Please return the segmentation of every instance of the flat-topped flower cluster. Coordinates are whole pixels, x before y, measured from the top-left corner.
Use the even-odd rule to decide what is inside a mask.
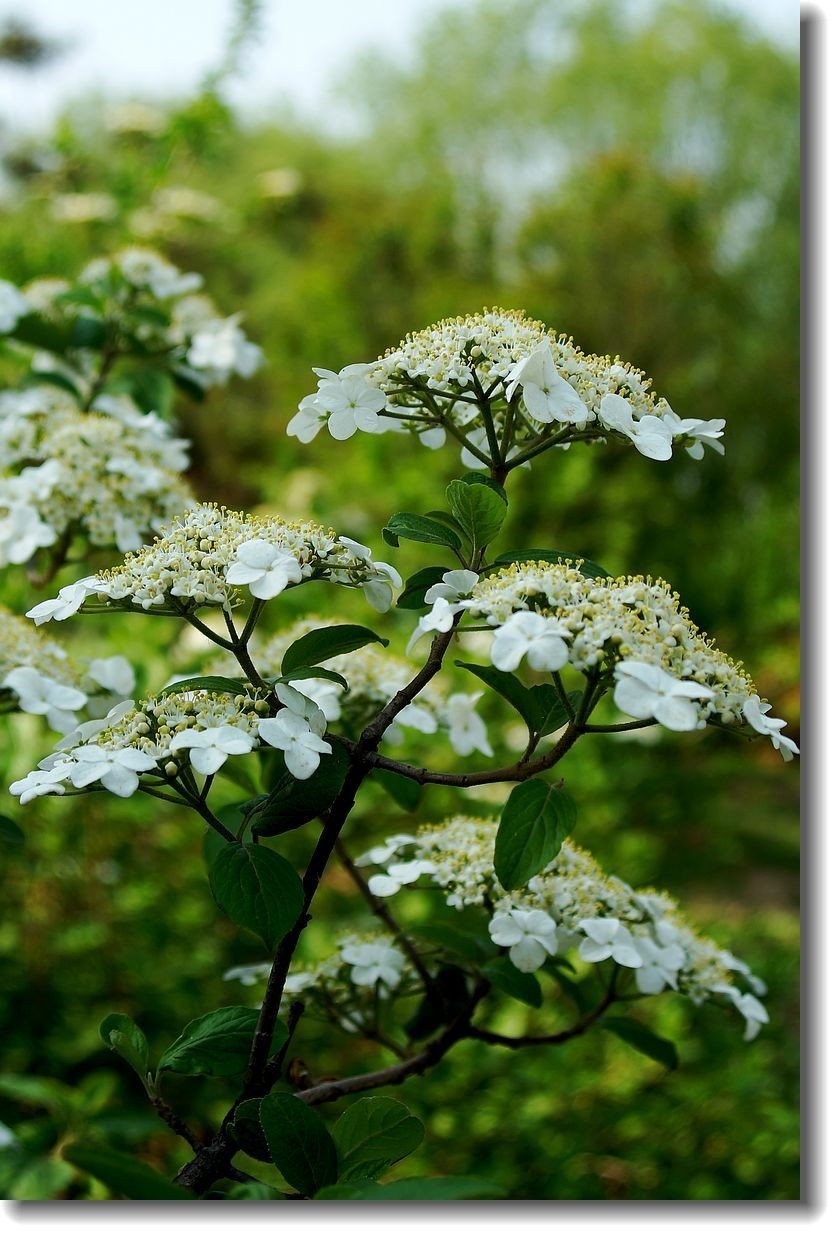
[[[643,373],[619,358],[585,353],[568,338],[517,311],[495,308],[463,317],[445,319],[409,336],[375,363],[350,365],[338,372],[317,368],[318,391],[304,398],[287,431],[306,443],[324,426],[337,439],[349,438],[356,430],[379,433],[389,430],[415,433],[424,445],[438,449],[450,434],[462,443],[465,466],[511,463],[550,436],[555,445],[614,438],[633,445],[643,456],[660,461],[671,458],[675,442],[686,446],[691,456],[702,459],[706,446],[722,453],[723,420],[681,419],[653,389]]]
[[[144,414],[125,396],[101,396],[94,411],[81,412],[69,394],[53,387],[39,386],[0,395],[0,565],[27,562],[38,549],[51,547],[69,535],[82,534],[94,546],[116,545],[123,552],[139,548],[145,539],[189,505],[193,497],[179,473],[188,466],[187,442],[172,435],[170,427],[153,413]]]
[[[753,1038],[769,1017],[755,995],[766,993],[763,984],[752,975],[747,965],[692,929],[667,895],[650,890],[638,891],[602,870],[592,855],[566,840],[556,858],[520,890],[506,892],[495,876],[493,858],[497,825],[494,821],[458,816],[442,824],[425,826],[416,835],[400,834],[373,848],[358,862],[378,865],[384,871],[368,880],[371,892],[387,897],[425,878],[445,891],[447,904],[458,910],[468,906],[492,906],[487,932],[494,943],[508,951],[512,964],[523,972],[535,972],[555,956],[574,950],[587,963],[610,961],[633,972],[638,990],[647,996],[669,988],[684,994],[697,1004],[716,997],[733,1005],[746,1018],[746,1038]]]
[[[209,502],[194,506],[164,529],[152,544],[126,556],[121,565],[62,588],[57,598],[36,604],[27,614],[38,624],[52,619],[61,621],[75,612],[117,607],[183,615],[205,607],[220,607],[228,611],[243,602],[243,591],[260,600],[269,600],[287,588],[320,578],[344,586],[361,588],[372,605],[382,612],[390,606],[393,588],[402,583],[397,573],[386,563],[373,562],[370,550],[318,524],[246,515]]]

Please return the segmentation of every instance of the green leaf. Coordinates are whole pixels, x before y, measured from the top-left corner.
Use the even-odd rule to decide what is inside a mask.
[[[128,378],[131,396],[143,412],[153,412],[165,418],[171,411],[174,398],[174,384],[170,375],[161,369],[153,368],[143,368],[132,372]]]
[[[502,485],[488,476],[480,472],[472,471],[468,471],[460,478],[463,483],[470,484],[479,484],[488,487],[502,499],[505,505],[508,505],[508,497],[506,492]]]
[[[218,854],[210,870],[209,878],[212,894],[220,909],[237,924],[257,934],[271,951],[295,924],[303,908],[304,892],[299,876],[285,858],[266,847],[254,844],[228,843]]]
[[[65,1113],[75,1106],[76,1093],[69,1086],[54,1078],[35,1076],[23,1076],[6,1073],[0,1076],[0,1096],[6,1097],[27,1106],[41,1107],[55,1113]]]
[[[79,390],[66,374],[39,369],[35,372],[37,376],[37,384],[48,384],[63,390],[71,394],[76,400],[80,399]]]
[[[333,1128],[333,1135],[340,1157],[340,1177],[348,1181],[361,1177],[370,1178],[379,1173],[415,1150],[423,1140],[424,1130],[422,1122],[412,1114],[404,1104],[392,1098],[381,1096],[374,1096],[361,1099],[345,1110]]]
[[[455,660],[455,664],[467,670],[499,694],[519,712],[532,733],[539,732],[544,718],[544,710],[539,696],[535,696],[514,674],[500,671],[493,667],[480,665]]]
[[[309,667],[339,655],[346,654],[376,641],[386,647],[389,642],[368,628],[360,625],[337,625],[310,631],[292,643],[284,654],[281,669],[284,675],[301,666]]]
[[[451,1022],[467,1005],[469,998],[469,992],[464,971],[459,967],[451,965],[442,965],[434,976],[417,1010],[405,1026],[408,1035],[413,1041],[425,1038],[439,1028]]]
[[[320,1189],[337,1181],[337,1152],[335,1144],[326,1126],[314,1111],[293,1094],[269,1094],[260,1103],[260,1120],[273,1161],[289,1185],[305,1196],[312,1197]]]
[[[386,791],[401,808],[409,813],[415,811],[419,805],[422,793],[422,785],[418,782],[387,770],[377,769],[372,773],[372,779],[383,787]]]
[[[285,770],[266,797],[263,805],[252,817],[253,834],[266,837],[283,834],[303,825],[327,811],[341,790],[349,767],[349,757],[345,748],[332,742],[332,755],[322,758],[314,774],[304,781],[298,780]]]
[[[461,540],[456,532],[439,521],[424,515],[418,515],[405,512],[401,512],[392,516],[382,533],[386,543],[398,548],[400,537],[413,541],[443,545],[458,550],[461,546]]]
[[[86,314],[81,314],[74,320],[70,334],[70,346],[74,348],[99,348],[106,342],[107,332],[104,322],[99,318],[90,316]]]
[[[494,958],[481,966],[481,972],[492,984],[511,997],[536,1009],[542,1005],[543,999],[541,987],[538,980],[534,974],[521,972],[513,965],[508,956]]]
[[[145,1035],[138,1025],[127,1015],[115,1013],[106,1017],[99,1026],[99,1034],[105,1044],[129,1064],[145,1085],[149,1071],[149,1046]]]
[[[425,595],[429,588],[442,580],[443,575],[450,569],[445,566],[431,566],[422,569],[413,574],[407,579],[403,592],[397,600],[397,607],[412,610],[421,608],[425,606]]]
[[[25,835],[22,829],[12,820],[6,816],[0,815],[0,842],[5,844],[17,846],[25,844]]]
[[[446,495],[454,515],[475,549],[482,548],[492,541],[500,530],[506,517],[507,507],[503,499],[492,489],[484,485],[471,484],[456,479],[447,486]]]
[[[643,1024],[628,1017],[610,1016],[601,1020],[602,1027],[619,1038],[639,1052],[672,1070],[678,1067],[679,1061],[677,1049],[674,1043],[657,1035]]]
[[[576,823],[576,808],[570,794],[560,786],[535,779],[516,786],[510,795],[502,813],[496,838],[494,860],[495,871],[503,887],[508,891],[522,886],[554,858]]]
[[[505,552],[498,556],[493,563],[493,567],[502,567],[513,564],[531,562],[563,563],[577,567],[585,577],[607,579],[612,578],[611,574],[597,563],[578,555],[556,550],[536,548]]]
[[[569,722],[572,718],[553,685],[546,683],[542,683],[530,688],[531,697],[536,701],[542,716],[538,726],[538,732],[542,735],[548,735]]]
[[[63,1148],[62,1155],[66,1161],[102,1182],[113,1192],[133,1200],[196,1200],[191,1192],[175,1184],[143,1162],[126,1154],[98,1145],[73,1144]]]
[[[244,694],[248,688],[244,680],[212,675],[187,678],[167,686],[158,692],[160,697],[164,697],[176,693],[201,690],[221,694]]]
[[[298,667],[276,678],[270,680],[272,685],[277,682],[282,682],[292,684],[296,681],[305,679],[318,678],[333,681],[340,685],[344,691],[349,690],[349,685],[345,677],[335,671],[326,669],[321,666],[314,666],[309,665]]]
[[[190,1022],[175,1042],[163,1053],[157,1072],[169,1071],[191,1076],[204,1075],[216,1077],[236,1076],[244,1071],[259,1016],[259,1009],[240,1006],[229,1006],[208,1013]],[[286,1027],[280,1023],[276,1029],[272,1050],[278,1049],[287,1035]]]
[[[58,325],[49,321],[37,314],[31,313],[19,319],[14,329],[7,337],[13,338],[25,344],[57,354],[63,353],[69,344],[69,328],[65,325]]]
[[[472,934],[458,927],[434,921],[412,925],[410,933],[426,940],[443,950],[463,959],[471,964],[479,966],[494,954],[495,949],[487,935],[484,921],[480,933]]]
[[[260,1098],[254,1098],[241,1103],[237,1108],[232,1131],[239,1146],[247,1155],[260,1161],[272,1162],[271,1155],[259,1116]]]

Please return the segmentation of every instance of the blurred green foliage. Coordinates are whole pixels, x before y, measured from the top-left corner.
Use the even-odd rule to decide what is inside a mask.
[[[257,377],[180,411],[196,446],[193,482],[200,496],[291,514],[312,514],[371,544],[394,509],[428,509],[458,466],[450,451],[424,452],[391,436],[301,445],[283,435],[298,400],[313,388],[311,365],[334,367],[375,356],[410,329],[491,303],[524,308],[593,350],[619,353],[647,370],[681,416],[727,417],[727,456],[660,464],[604,447],[550,455],[513,477],[506,546],[550,543],[601,561],[611,572],[646,572],[672,579],[699,622],[747,666],[794,730],[797,713],[798,273],[797,66],[794,59],[705,2],[657,3],[640,10],[613,0],[521,0],[456,10],[428,26],[407,69],[373,61],[352,73],[359,137],[340,142],[287,121],[245,128],[212,92],[167,112],[121,113],[93,103],[72,108],[48,137],[5,143],[10,190],[0,206],[0,269],[13,281],[73,272],[92,255],[127,242],[154,244],[184,268],[200,270],[219,304],[239,309],[270,362]],[[402,1095],[429,1128],[409,1171],[489,1175],[512,1197],[608,1199],[788,1199],[797,1197],[797,772],[764,748],[709,734],[582,743],[565,766],[581,812],[576,838],[625,879],[669,888],[708,932],[741,955],[768,981],[771,1023],[755,1044],[743,1045],[736,1019],[671,998],[655,1007],[654,1027],[679,1041],[683,1066],[671,1075],[599,1032],[556,1051],[506,1053],[464,1043],[429,1076],[408,1082]],[[71,1113],[53,1091],[23,1097],[0,1089],[0,1120],[21,1128],[8,1196],[86,1195],[90,1184],[55,1156],[55,1146],[78,1121],[165,1170],[184,1160],[180,1145],[148,1112],[139,1086],[100,1044],[96,1025],[111,1010],[132,1014],[159,1048],[200,1011],[241,999],[219,976],[228,965],[263,959],[255,942],[218,917],[208,893],[198,821],[149,803],[100,797],[40,802],[19,813],[28,841],[2,853],[7,908],[0,932],[4,1072],[63,1080],[78,1095]],[[295,1045],[315,1075],[369,1066],[379,1054],[310,1024]],[[145,625],[142,672],[152,688],[200,660],[167,621]],[[314,953],[361,912],[346,876],[330,873],[304,947]],[[48,749],[34,717],[3,718],[2,770],[6,783]],[[142,619],[68,622],[67,639],[132,655]],[[406,824],[395,805],[371,787],[348,842],[353,849]],[[168,1100],[209,1120],[227,1109],[225,1082],[171,1079]],[[463,805],[462,795],[429,786],[416,817],[435,819]],[[513,1033],[549,1018],[516,1004],[499,1027]],[[20,611],[31,601],[24,578],[9,571],[2,597]],[[109,217],[84,219],[83,197],[96,192],[114,200]],[[405,575],[434,558],[407,544],[393,557]],[[312,825],[283,845],[291,860],[303,859]],[[411,620],[393,615],[378,627],[402,642]],[[476,810],[502,801],[484,789]],[[434,911],[417,896],[417,918]]]

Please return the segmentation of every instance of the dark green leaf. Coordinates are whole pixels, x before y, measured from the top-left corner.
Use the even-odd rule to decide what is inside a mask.
[[[153,412],[165,418],[171,412],[174,396],[174,385],[171,377],[168,373],[156,368],[142,368],[131,373],[129,379],[131,396],[144,412]]]
[[[335,671],[326,669],[321,666],[300,666],[271,680],[272,685],[277,681],[292,684],[296,681],[307,679],[318,678],[335,682],[341,686],[344,691],[348,690],[349,686],[345,677]]]
[[[513,965],[508,956],[494,958],[481,966],[481,973],[495,986],[509,996],[534,1008],[541,1007],[543,1000],[542,990],[535,974],[521,972]]]
[[[5,844],[17,846],[25,843],[25,835],[21,828],[12,820],[5,816],[0,816],[0,841]]]
[[[404,590],[397,601],[397,607],[410,610],[422,608],[426,604],[425,595],[429,588],[442,580],[443,574],[447,572],[449,568],[445,566],[431,566],[422,569],[410,576],[406,581]]]
[[[496,838],[494,859],[495,871],[503,887],[508,891],[522,886],[554,858],[576,822],[576,808],[570,794],[560,786],[535,779],[516,786],[510,795],[502,813]]]
[[[489,488],[503,500],[505,505],[508,505],[508,497],[506,492],[502,485],[488,476],[480,472],[472,471],[468,471],[460,478],[463,483],[470,484],[478,484],[483,485]]]
[[[175,1042],[163,1053],[158,1068],[159,1072],[170,1071],[189,1076],[204,1075],[218,1077],[234,1076],[244,1072],[259,1014],[255,1007],[229,1006],[206,1014],[190,1022]],[[271,1050],[277,1050],[287,1035],[285,1025],[278,1024]]]
[[[33,378],[37,378],[37,384],[48,384],[63,390],[72,395],[75,399],[79,400],[79,391],[75,384],[64,374],[59,372],[47,371],[39,369],[32,374]]]
[[[158,694],[162,697],[186,691],[205,691],[220,694],[243,694],[248,689],[245,681],[221,676],[212,675],[191,677],[181,680],[163,688]]]
[[[333,1128],[333,1135],[340,1159],[340,1177],[348,1181],[362,1177],[369,1179],[380,1173],[389,1166],[405,1157],[418,1147],[424,1136],[423,1124],[404,1104],[392,1098],[381,1096],[371,1096],[359,1100],[345,1110]]]
[[[372,775],[373,780],[382,786],[398,805],[405,811],[412,812],[416,810],[421,800],[422,788],[420,783],[387,770],[377,769]]]
[[[539,697],[534,695],[514,674],[500,671],[493,667],[474,664],[456,660],[457,665],[469,671],[510,703],[522,716],[530,731],[534,733],[539,732],[544,718],[543,708]]]
[[[29,314],[19,319],[14,329],[8,336],[32,347],[41,348],[56,354],[62,354],[69,345],[70,331],[66,325],[60,326],[48,321],[36,314]]]
[[[487,935],[485,921],[478,933],[470,933],[458,927],[435,921],[412,926],[411,933],[417,935],[445,951],[462,958],[471,964],[480,965],[494,953],[495,949]]]
[[[530,693],[537,703],[542,715],[538,728],[538,732],[543,735],[549,735],[573,719],[552,684],[542,683],[531,688]]]
[[[447,486],[446,495],[455,517],[475,549],[482,548],[493,540],[500,530],[506,517],[506,503],[494,490],[484,485],[471,484],[456,479]]]
[[[270,1094],[260,1102],[260,1120],[273,1161],[289,1185],[304,1195],[311,1197],[320,1189],[337,1181],[337,1152],[335,1144],[326,1126],[316,1113],[293,1094]]]
[[[237,1143],[248,1156],[264,1162],[272,1162],[271,1155],[259,1116],[260,1098],[254,1098],[241,1103],[237,1108],[232,1131]]]
[[[383,530],[383,537],[388,544],[398,547],[400,537],[414,541],[443,545],[456,549],[461,548],[461,539],[453,530],[438,520],[426,516],[402,512],[392,516],[387,525]]]
[[[205,389],[197,379],[194,371],[186,367],[177,367],[172,370],[172,376],[176,386],[196,402],[202,402],[206,396]]]
[[[672,1070],[678,1067],[679,1061],[677,1050],[674,1043],[657,1035],[643,1024],[628,1017],[612,1016],[604,1018],[601,1022],[602,1027],[641,1053]]]
[[[571,979],[567,974],[552,968],[551,972],[563,990],[575,1004],[581,1013],[587,1013],[593,1010],[601,998],[602,992],[594,981],[587,977],[576,980]]]
[[[100,1036],[105,1044],[127,1062],[145,1084],[149,1069],[149,1047],[145,1035],[138,1025],[127,1015],[119,1014],[110,1014],[101,1023],[99,1027]]]
[[[283,656],[281,668],[284,675],[301,666],[311,667],[336,656],[346,654],[374,642],[387,646],[388,640],[383,638],[368,628],[358,625],[339,625],[325,627],[308,632],[291,644]]]
[[[106,326],[100,318],[82,314],[77,317],[73,323],[70,334],[70,346],[76,348],[99,348],[105,343],[107,336]]]
[[[218,854],[209,873],[211,891],[220,909],[238,925],[252,931],[261,938],[269,950],[273,950],[294,924],[302,910],[304,898],[303,886],[297,873],[285,858],[263,845],[228,843]]]
[[[419,1040],[428,1036],[442,1026],[452,1021],[457,1014],[467,1006],[469,993],[465,974],[461,968],[451,965],[444,965],[435,974],[417,1010],[405,1026],[408,1036],[413,1040]]]
[[[113,1192],[133,1200],[195,1200],[194,1194],[170,1181],[142,1161],[103,1146],[78,1144],[73,1144],[63,1148],[62,1155],[65,1160],[103,1183]]]
[[[262,836],[276,836],[292,830],[323,814],[330,807],[342,788],[349,766],[349,757],[344,747],[332,742],[332,755],[322,758],[316,771],[305,781],[298,780],[285,771],[274,784],[263,805],[252,817],[253,833]]]
[[[612,577],[604,568],[597,563],[578,555],[556,550],[535,548],[529,549],[509,551],[499,555],[493,563],[493,567],[501,567],[518,563],[534,562],[563,563],[577,567],[585,577],[608,579]]]

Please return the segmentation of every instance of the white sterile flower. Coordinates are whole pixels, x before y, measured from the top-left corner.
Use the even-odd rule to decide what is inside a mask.
[[[553,671],[561,669],[568,661],[567,635],[560,621],[556,618],[528,611],[520,611],[513,614],[495,632],[490,655],[493,665],[500,670],[508,672],[516,670],[524,657],[534,670]]]
[[[739,1011],[746,1021],[744,1036],[744,1041],[751,1041],[759,1034],[761,1026],[769,1022],[769,1015],[765,1007],[754,995],[741,992],[732,986],[726,993],[735,1007]]]
[[[63,782],[66,778],[69,770],[72,766],[71,761],[65,759],[47,768],[40,768],[32,770],[23,778],[12,783],[8,788],[13,795],[20,797],[20,805],[24,805],[40,796],[51,794],[61,796],[65,794],[66,788]]]
[[[209,381],[224,382],[233,373],[244,378],[252,377],[262,363],[263,355],[258,345],[248,341],[240,325],[240,314],[224,319],[211,319],[202,325],[193,335],[186,359],[192,367],[204,373]]]
[[[541,423],[557,422],[583,425],[593,416],[572,384],[560,375],[553,358],[550,341],[545,338],[532,353],[518,362],[510,371],[506,389],[508,402],[512,398],[517,388],[521,385],[524,404],[533,419]]]
[[[639,452],[646,457],[659,461],[669,460],[672,455],[672,433],[661,417],[646,414],[635,420],[632,404],[622,396],[612,393],[603,396],[600,404],[599,419],[606,426],[629,437]]]
[[[125,657],[119,655],[106,658],[95,658],[90,661],[87,668],[87,674],[96,683],[108,691],[125,697],[132,694],[135,684],[135,675],[133,667]]]
[[[304,397],[298,405],[298,411],[292,418],[287,427],[287,434],[307,444],[313,440],[320,430],[327,422],[329,413],[320,404],[316,394],[311,394]]]
[[[254,596],[263,600],[271,599],[285,589],[289,583],[299,583],[303,578],[301,566],[296,556],[286,550],[281,550],[261,539],[251,539],[240,544],[236,550],[236,561],[229,566],[225,576],[226,582],[235,585],[246,585]]]
[[[109,791],[120,797],[130,797],[139,787],[139,774],[156,767],[156,759],[151,755],[131,747],[108,749],[93,744],[75,748],[71,753],[74,762],[67,772],[70,782],[77,788],[84,788],[98,781]]]
[[[169,745],[171,751],[188,749],[192,766],[202,775],[214,775],[230,756],[248,753],[255,746],[252,737],[235,726],[223,725],[203,729],[192,728],[180,731],[174,735]]]
[[[388,728],[385,735],[390,740],[396,741],[401,740],[400,727],[405,726],[426,734],[436,733],[439,727],[437,718],[431,710],[423,703],[412,702],[400,710],[397,721],[392,723]]]
[[[414,882],[424,874],[433,874],[435,870],[434,864],[425,859],[415,859],[404,862],[391,864],[387,869],[387,874],[376,875],[371,878],[368,885],[371,892],[376,896],[387,897],[395,894],[404,886]]]
[[[662,418],[664,423],[674,438],[684,437],[692,443],[685,450],[694,459],[701,460],[704,456],[706,446],[722,455],[725,455],[725,447],[719,440],[723,435],[727,420],[717,418],[707,421],[699,419],[682,419],[675,412],[667,411]]]
[[[556,925],[548,913],[542,910],[512,910],[494,915],[489,924],[489,931],[492,941],[500,946],[510,948],[510,959],[513,965],[522,972],[529,973],[538,970],[549,955],[556,955],[558,948]]]
[[[327,721],[334,721],[341,718],[341,697],[343,690],[339,683],[317,677],[301,679],[295,679],[295,689],[318,707]]]
[[[228,969],[222,976],[222,980],[228,981],[237,980],[244,986],[252,986],[265,979],[269,976],[272,967],[270,961],[251,965],[237,966]],[[288,992],[289,984],[287,980],[284,990]]]
[[[446,441],[446,432],[445,427],[441,425],[437,425],[419,431],[417,436],[421,444],[432,450],[437,450],[444,446]]]
[[[398,986],[405,963],[404,955],[396,948],[385,943],[371,943],[346,944],[340,951],[341,959],[351,966],[350,978],[353,983],[360,986],[374,986],[379,982],[391,989]]]
[[[667,728],[676,731],[693,730],[703,725],[697,700],[713,699],[713,691],[697,683],[680,679],[657,666],[635,661],[624,661],[615,666],[614,702],[620,709],[636,719],[654,719]]]
[[[313,370],[320,379],[316,396],[317,406],[326,413],[326,423],[330,435],[337,440],[347,440],[358,430],[374,433],[387,432],[387,423],[377,415],[388,403],[384,393],[366,379],[371,367],[366,364],[354,364],[345,367],[337,373],[330,370],[317,368]]]
[[[479,577],[476,572],[464,569],[458,569],[443,573],[441,581],[433,585],[425,592],[425,603],[433,604],[439,597],[453,602],[468,597],[471,593]]]
[[[4,334],[14,329],[19,319],[30,312],[31,308],[26,298],[14,284],[6,280],[0,279],[0,333]]]
[[[368,865],[372,864],[381,865],[388,861],[391,856],[401,848],[416,841],[416,837],[410,834],[397,834],[387,838],[383,844],[375,846],[365,853],[359,856],[356,860],[357,865]]]
[[[0,519],[0,562],[4,560],[13,564],[19,564],[27,562],[39,548],[49,546],[55,543],[58,533],[52,525],[43,520],[35,506],[28,504],[25,500],[11,502],[7,507],[7,514]]]
[[[622,966],[639,969],[644,965],[644,960],[637,946],[637,941],[627,928],[616,918],[587,918],[580,921],[578,926],[587,936],[579,946],[579,956],[587,962],[596,963],[610,958]]]
[[[439,596],[434,600],[431,611],[419,619],[418,623],[408,643],[406,650],[409,653],[422,636],[431,631],[446,632],[451,630],[456,615],[468,608],[468,604],[464,602],[453,603],[444,596]]]
[[[18,697],[18,705],[22,711],[32,714],[45,716],[49,725],[63,734],[77,723],[74,713],[85,705],[87,697],[82,691],[44,676],[31,666],[22,666],[14,669],[5,676],[1,685],[14,691]]]
[[[65,752],[87,743],[94,737],[134,710],[135,706],[133,700],[127,699],[117,704],[107,712],[105,716],[83,722],[79,724],[62,736],[55,746],[55,752]]]
[[[368,602],[375,611],[381,613],[387,612],[392,604],[394,590],[402,587],[402,578],[398,571],[388,563],[380,561],[373,561],[372,549],[348,537],[340,536],[337,541],[359,561],[375,570],[375,575],[362,584],[362,590]]]
[[[745,700],[742,710],[744,718],[757,733],[770,737],[772,744],[781,754],[785,762],[792,759],[794,755],[799,753],[799,749],[793,740],[779,731],[788,725],[786,721],[767,715],[771,710],[771,704],[763,703],[757,695],[753,695]]]
[[[464,757],[476,750],[487,756],[492,756],[493,750],[489,743],[486,724],[477,712],[474,706],[483,693],[479,691],[473,694],[455,693],[448,698],[446,706],[446,718],[450,741],[456,753]]]
[[[40,602],[27,612],[26,616],[34,621],[36,627],[50,620],[63,621],[77,612],[88,596],[102,590],[103,584],[95,582],[95,576],[88,576],[72,584],[66,585],[60,589],[58,597]]]
[[[667,985],[676,990],[678,974],[686,959],[684,949],[676,944],[661,946],[655,943],[651,938],[635,937],[634,942],[635,949],[641,956],[643,963],[636,971],[636,982],[639,990],[645,994],[657,994],[662,992]]]
[[[320,735],[325,730],[320,728],[320,734],[314,731],[306,717],[285,707],[277,716],[261,719],[258,724],[259,735],[267,744],[283,752],[288,771],[296,778],[302,780],[309,779],[318,768],[321,754],[331,754],[331,747]],[[325,728],[323,713],[319,713],[322,719]]]

